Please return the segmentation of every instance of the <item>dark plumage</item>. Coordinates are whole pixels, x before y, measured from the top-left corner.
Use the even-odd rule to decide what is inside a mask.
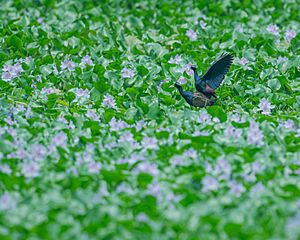
[[[216,98],[207,98],[203,93],[199,92],[184,91],[181,85],[177,83],[176,82],[174,86],[179,90],[179,91],[182,96],[186,101],[186,102],[192,106],[197,107],[202,107],[209,106],[214,104],[216,100]]]
[[[201,77],[198,75],[196,66],[192,66],[191,68],[194,72],[195,84],[196,90],[204,94],[209,98],[213,97],[217,97],[215,93],[215,89],[219,87],[228,71],[231,65],[233,60],[233,56],[230,54],[223,54],[219,59],[215,61],[205,74]]]

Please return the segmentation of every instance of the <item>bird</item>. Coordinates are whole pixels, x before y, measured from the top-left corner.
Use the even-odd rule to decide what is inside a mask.
[[[181,95],[186,101],[189,105],[196,107],[203,107],[210,106],[214,104],[216,100],[216,98],[210,98],[206,97],[203,93],[199,92],[184,91],[181,85],[177,82],[174,85],[179,91]]]
[[[225,76],[228,72],[233,60],[233,56],[230,54],[223,54],[220,58],[215,61],[208,70],[202,77],[199,76],[197,72],[197,67],[194,65],[190,66],[194,73],[195,85],[197,91],[202,93],[209,98],[213,97],[217,98],[215,91],[220,85],[222,82]]]

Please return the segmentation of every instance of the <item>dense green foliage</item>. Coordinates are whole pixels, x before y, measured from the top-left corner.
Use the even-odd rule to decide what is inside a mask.
[[[300,239],[300,203],[300,131],[299,127],[300,87],[299,1],[247,0],[202,1],[148,0],[144,1],[48,0],[1,1],[0,18],[0,239],[137,239]],[[222,85],[217,91],[219,98],[215,105],[204,109],[193,108],[186,103],[172,85],[178,80],[187,89],[195,90],[190,65],[195,63],[203,74],[214,60],[224,52],[229,52],[235,56],[234,62]]]

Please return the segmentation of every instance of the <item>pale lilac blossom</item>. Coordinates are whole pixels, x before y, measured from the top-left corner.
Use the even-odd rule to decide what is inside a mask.
[[[236,196],[236,197],[240,197],[246,190],[242,183],[239,183],[235,181],[230,181],[228,185],[229,185],[230,189],[230,193]]]
[[[134,171],[139,172],[137,173],[142,172],[143,172],[153,176],[156,176],[159,172],[159,171],[156,164],[152,163],[145,162],[141,162],[135,169]]]
[[[153,149],[154,150],[158,149],[158,142],[156,138],[155,137],[151,137],[145,136],[142,141],[142,145],[145,150],[149,149]]]
[[[187,30],[186,35],[191,41],[196,41],[197,40],[197,36],[196,31],[195,33],[192,29],[188,29],[190,30]]]
[[[94,66],[92,59],[91,60],[90,56],[87,55],[83,57],[80,64],[82,68],[86,68],[87,65],[92,66]]]
[[[22,166],[22,167],[21,171],[23,175],[27,178],[31,178],[38,177],[40,172],[40,166],[37,162],[31,161],[29,162],[25,162]]]
[[[181,55],[177,54],[176,55],[174,58],[172,56],[170,59],[168,62],[168,63],[173,64],[179,64],[182,62],[182,58]]]
[[[213,191],[217,191],[219,187],[219,181],[213,177],[211,176],[205,176],[202,180],[202,192],[206,193],[209,192]]]
[[[8,192],[6,192],[0,196],[0,211],[1,211],[5,210],[3,211],[11,210],[15,209],[16,205],[16,202]]]
[[[290,29],[286,31],[285,34],[285,39],[287,43],[290,43],[292,39],[296,37],[296,32],[293,30]]]
[[[12,65],[7,64],[3,66],[2,80],[8,82],[14,79],[15,78],[19,77],[24,70],[23,69],[21,63],[17,62],[16,64]]]
[[[65,59],[67,60],[64,60],[61,64],[61,69],[63,70],[67,69],[72,72],[73,71],[75,70],[75,63],[72,61]]]
[[[134,70],[130,69],[126,67],[125,67],[121,70],[121,74],[122,78],[132,78],[136,75],[135,74]]]
[[[264,137],[262,132],[259,128],[256,122],[252,120],[251,122],[250,120],[250,125],[248,131],[248,143],[251,144],[255,145],[260,146],[263,144],[263,137]]]
[[[277,25],[271,24],[267,26],[266,30],[270,33],[276,36],[279,36],[279,29]]]
[[[103,107],[111,108],[113,109],[117,109],[116,102],[114,98],[114,97],[109,94],[106,94],[104,97],[102,104]]]
[[[130,126],[127,123],[120,119],[118,120],[117,121],[115,117],[114,117],[110,120],[109,124],[110,128],[110,131],[117,131],[121,130],[125,128],[127,128]]]
[[[261,109],[259,109],[262,113],[262,114],[266,115],[270,115],[271,113],[272,106],[270,102],[267,99],[263,98],[262,100],[261,98],[259,105],[257,106]]]
[[[88,162],[87,166],[88,170],[88,172],[93,174],[98,173],[99,173],[99,172],[101,169],[101,163],[96,162],[92,161],[93,162]]]
[[[142,129],[146,124],[144,120],[138,120],[140,121],[136,122],[135,127],[136,131],[138,132],[142,130]]]
[[[12,171],[12,170],[8,164],[3,164],[1,165],[0,166],[0,172],[5,173],[3,174],[11,175]]]
[[[286,57],[280,57],[282,56],[278,57],[277,62],[277,64],[283,63],[288,61],[288,58]]]
[[[148,185],[148,189],[149,193],[156,197],[159,197],[161,194],[161,188],[158,182],[156,181],[152,182],[152,183]]]
[[[239,62],[241,64],[239,65],[245,66],[248,62],[248,60],[244,57],[242,57]]]
[[[187,83],[187,81],[182,75],[177,81],[178,84],[182,85]]]
[[[94,109],[88,109],[86,115],[86,116],[94,121],[99,121],[100,119],[100,117],[99,117]]]
[[[140,222],[148,222],[149,218],[148,217],[145,213],[139,213],[136,217],[137,221]]]
[[[282,123],[281,124],[282,127],[286,129],[293,130],[295,128],[295,124],[293,120],[289,119],[287,120]]]
[[[204,29],[206,29],[206,22],[205,22],[202,20],[200,20],[200,24],[199,22],[201,28]]]
[[[211,121],[211,117],[206,111],[202,111],[200,114],[199,119],[198,117],[198,122],[201,123],[210,123]]]

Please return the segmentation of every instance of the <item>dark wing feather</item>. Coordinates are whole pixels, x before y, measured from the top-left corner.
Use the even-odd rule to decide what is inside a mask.
[[[224,54],[226,55],[222,55],[217,61],[215,61],[203,77],[203,79],[211,88],[215,89],[219,87],[228,71],[231,65],[233,60],[233,56],[230,54]]]
[[[210,106],[214,104],[216,100],[216,98],[208,98],[202,93],[198,92],[194,92],[192,96],[193,96],[192,101],[192,105],[196,107],[203,107]]]

